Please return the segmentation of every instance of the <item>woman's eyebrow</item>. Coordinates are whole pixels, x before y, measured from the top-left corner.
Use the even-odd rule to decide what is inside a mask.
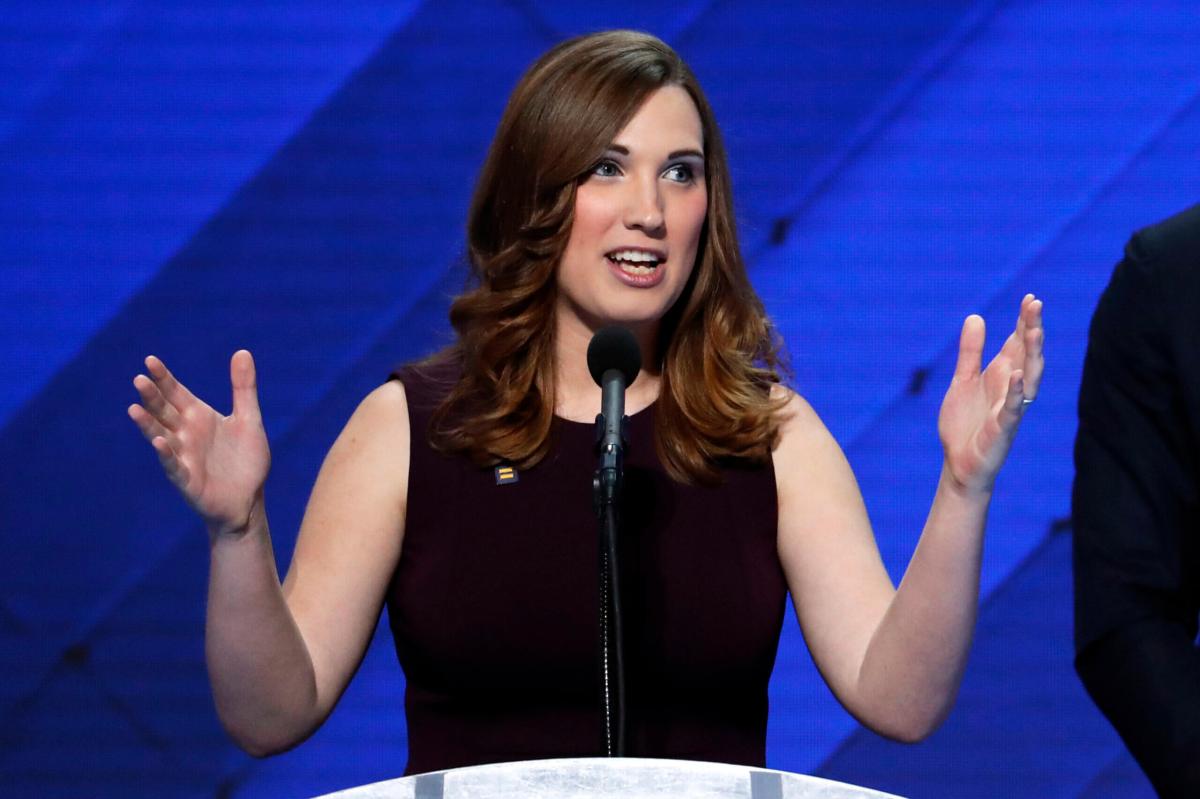
[[[692,148],[688,148],[674,151],[668,154],[666,160],[672,160],[680,158],[693,158],[702,161],[706,158],[702,151]],[[630,152],[629,148],[623,145],[614,143],[607,148],[607,152],[614,153],[624,156],[628,156]]]

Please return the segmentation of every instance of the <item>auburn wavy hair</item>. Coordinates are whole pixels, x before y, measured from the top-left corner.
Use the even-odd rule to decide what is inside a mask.
[[[539,462],[550,449],[555,426],[555,271],[572,229],[575,192],[646,99],[659,88],[673,84],[687,90],[699,112],[703,132],[708,210],[690,283],[660,325],[657,355],[662,367],[661,391],[656,403],[656,448],[669,474],[679,482],[718,483],[721,467],[735,461],[766,462],[777,436],[784,392],[772,393],[783,365],[778,339],[748,279],[738,245],[726,155],[714,116],[691,70],[669,46],[651,35],[630,31],[610,31],[569,39],[547,52],[530,67],[512,93],[483,166],[470,209],[467,234],[472,283],[452,304],[449,316],[458,341],[425,364],[454,360],[461,365],[461,376],[431,416],[432,446],[443,452],[464,454],[482,466],[507,461],[524,468]]]

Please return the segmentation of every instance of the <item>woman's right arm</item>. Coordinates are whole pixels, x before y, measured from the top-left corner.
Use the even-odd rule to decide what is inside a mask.
[[[258,407],[253,360],[242,350],[230,362],[235,404],[231,416],[223,416],[188,392],[157,358],[147,358],[148,375],[134,379],[143,404],[131,406],[128,412],[157,452],[169,478],[207,524],[211,558],[206,631],[206,657],[218,715],[231,736],[245,751],[261,756],[290,748],[311,734],[328,715],[366,652],[400,553],[408,472],[409,432],[404,390],[396,380],[379,387],[362,402],[327,455],[311,495],[286,581],[279,583],[261,491],[271,461]]]

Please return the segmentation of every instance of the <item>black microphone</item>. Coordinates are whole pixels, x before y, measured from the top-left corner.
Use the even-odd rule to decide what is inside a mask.
[[[597,332],[590,341],[587,352],[588,367],[593,379],[602,389],[601,413],[597,420],[599,437],[601,470],[612,469],[618,470],[613,476],[619,482],[623,447],[622,426],[626,388],[634,382],[641,367],[641,354],[636,340],[628,329],[618,326],[608,326]]]
[[[600,461],[593,478],[593,504],[600,526],[600,599],[601,680],[603,692],[603,732],[608,756],[625,757],[627,726],[622,610],[618,557],[618,498],[623,477],[624,409],[625,389],[636,379],[641,363],[639,347],[633,335],[625,328],[610,325],[596,333],[589,344],[587,355],[589,371],[602,390],[601,413],[596,419]]]

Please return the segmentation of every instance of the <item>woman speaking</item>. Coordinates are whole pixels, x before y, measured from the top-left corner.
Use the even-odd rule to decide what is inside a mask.
[[[233,412],[225,417],[196,397],[154,356],[134,382],[141,399],[128,412],[157,453],[168,476],[208,526],[211,557],[205,652],[218,714],[237,744],[257,756],[285,750],[309,736],[330,713],[363,656],[385,603],[407,682],[408,773],[499,761],[602,754],[596,522],[588,500],[600,391],[587,368],[586,349],[596,330],[618,324],[637,339],[642,364],[626,395],[628,423],[620,550],[630,755],[764,765],[769,680],[789,592],[814,661],[841,705],[870,729],[896,740],[917,741],[934,730],[952,706],[965,664],[976,614],[983,533],[994,480],[1042,375],[1041,302],[1027,295],[1001,352],[981,371],[985,323],[975,315],[963,323],[957,366],[937,422],[945,459],[920,541],[898,589],[884,570],[856,481],[837,443],[805,400],[782,384],[776,337],[749,282],[737,242],[729,173],[718,127],[693,74],[669,46],[646,34],[617,31],[570,39],[547,52],[525,73],[509,100],[478,182],[467,226],[473,284],[450,307],[456,343],[424,362],[402,368],[363,400],[332,447],[316,480],[285,581],[279,583],[262,497],[270,461],[250,352],[232,357]]]

